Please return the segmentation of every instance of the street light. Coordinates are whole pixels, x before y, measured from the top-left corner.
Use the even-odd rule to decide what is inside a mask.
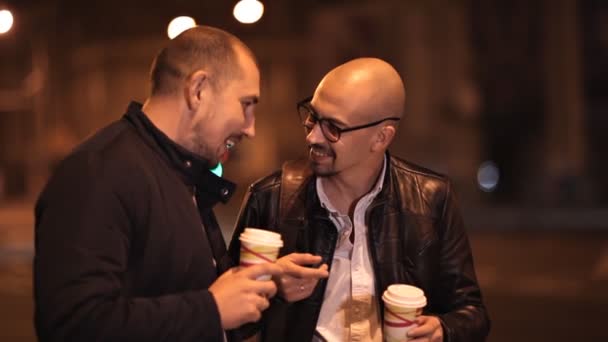
[[[168,36],[171,40],[186,30],[196,26],[196,22],[193,18],[186,16],[181,16],[175,18],[169,23],[167,31]]]
[[[14,19],[12,13],[8,10],[3,9],[5,10],[0,10],[0,34],[4,34],[8,32],[12,28]]]
[[[262,16],[264,11],[264,5],[260,1],[254,0],[240,0],[235,6],[233,12],[234,17],[240,22],[245,24],[249,24],[257,22]]]

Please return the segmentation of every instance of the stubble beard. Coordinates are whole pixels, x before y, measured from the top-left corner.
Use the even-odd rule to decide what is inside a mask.
[[[314,164],[312,166],[313,172],[317,177],[324,178],[328,178],[334,176],[338,174],[335,170],[331,169],[324,168]]]
[[[338,174],[334,167],[335,156],[332,152],[332,155],[333,159],[331,164],[321,164],[314,161],[313,158],[309,156],[309,163],[312,170],[315,175],[315,176],[325,178],[334,176]]]
[[[200,158],[208,162],[210,166],[217,165],[217,157],[215,157],[214,152],[210,147],[205,141],[203,137],[200,133],[201,128],[199,124],[196,124],[193,128],[193,130],[189,136],[185,140],[185,148]]]

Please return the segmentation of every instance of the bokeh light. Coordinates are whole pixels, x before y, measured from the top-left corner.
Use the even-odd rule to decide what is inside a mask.
[[[249,24],[257,22],[262,16],[264,12],[264,5],[260,1],[254,0],[240,0],[235,6],[233,12],[234,17],[240,22],[245,24]]]
[[[193,18],[186,16],[181,16],[175,18],[169,23],[167,31],[168,36],[171,40],[186,30],[196,26],[196,22]]]
[[[487,192],[491,192],[495,190],[498,185],[500,176],[498,167],[493,161],[487,161],[482,163],[478,170],[477,175],[478,186],[482,191]]]
[[[12,28],[14,20],[12,13],[8,10],[4,9],[5,10],[0,10],[0,34],[3,34],[8,32]]]

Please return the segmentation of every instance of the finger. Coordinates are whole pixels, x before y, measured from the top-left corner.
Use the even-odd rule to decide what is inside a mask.
[[[251,291],[265,297],[270,298],[274,296],[276,294],[277,288],[274,282],[270,280],[266,281],[256,281],[258,280],[251,282]]]
[[[288,275],[299,278],[315,278],[313,279],[327,278],[329,275],[326,264],[318,268],[314,268],[301,266],[294,264],[288,264],[286,265],[282,265],[284,272]]]
[[[309,297],[313,292],[316,286],[316,284],[305,284],[301,287],[301,291],[304,298]]]
[[[282,267],[273,263],[262,263],[243,268],[242,267],[239,271],[241,274],[252,280],[264,275],[280,275],[283,271]]]
[[[437,327],[433,322],[428,316],[420,316],[415,320],[418,326],[412,329],[408,333],[408,337],[415,337],[430,336],[434,332]]]
[[[423,325],[427,323],[430,317],[429,316],[421,315],[417,317],[416,316],[415,323],[418,325]]]
[[[285,258],[298,265],[310,265],[318,263],[322,260],[321,256],[317,256],[309,253],[292,253],[284,257]]]
[[[442,342],[443,340],[443,329],[440,322],[438,322],[439,325],[432,335],[431,338],[431,342]]]
[[[304,290],[295,289],[295,290],[287,294],[287,295],[284,299],[289,302],[294,302],[299,301],[306,298],[310,296],[310,293],[308,293]]]
[[[434,327],[432,326],[433,325],[425,324],[412,329],[407,333],[408,337],[416,338],[417,337],[421,337],[429,335],[434,331]]]
[[[256,300],[258,301],[257,306],[257,307],[259,311],[263,311],[268,308],[270,304],[267,298],[263,296],[258,295],[255,297],[259,298]]]
[[[261,311],[256,309],[251,312],[247,321],[248,322],[255,322],[259,321],[262,317]]]
[[[314,289],[320,280],[317,278],[307,278],[309,279],[305,279],[302,281],[302,285],[306,288],[310,289]]]
[[[291,286],[283,288],[282,290],[282,294],[290,298],[294,298],[292,297],[297,296],[299,297],[302,291],[300,288],[301,288],[301,286],[296,284],[292,284]]]

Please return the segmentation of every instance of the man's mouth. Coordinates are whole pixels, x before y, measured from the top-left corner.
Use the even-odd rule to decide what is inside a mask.
[[[229,150],[230,150],[235,147],[238,142],[241,139],[238,137],[231,137],[227,139],[226,138],[225,145],[226,149]]]
[[[333,155],[329,149],[321,147],[322,146],[320,146],[314,145],[310,146],[310,155],[314,158],[319,158],[332,157]]]
[[[229,150],[233,148],[236,144],[236,142],[231,139],[227,139],[225,145],[226,149]]]
[[[227,162],[228,159],[232,149],[239,143],[242,137],[237,135],[234,135],[229,137],[224,141],[224,145],[225,150],[221,151],[221,147],[218,153],[222,154],[218,157],[220,162],[223,163]]]

